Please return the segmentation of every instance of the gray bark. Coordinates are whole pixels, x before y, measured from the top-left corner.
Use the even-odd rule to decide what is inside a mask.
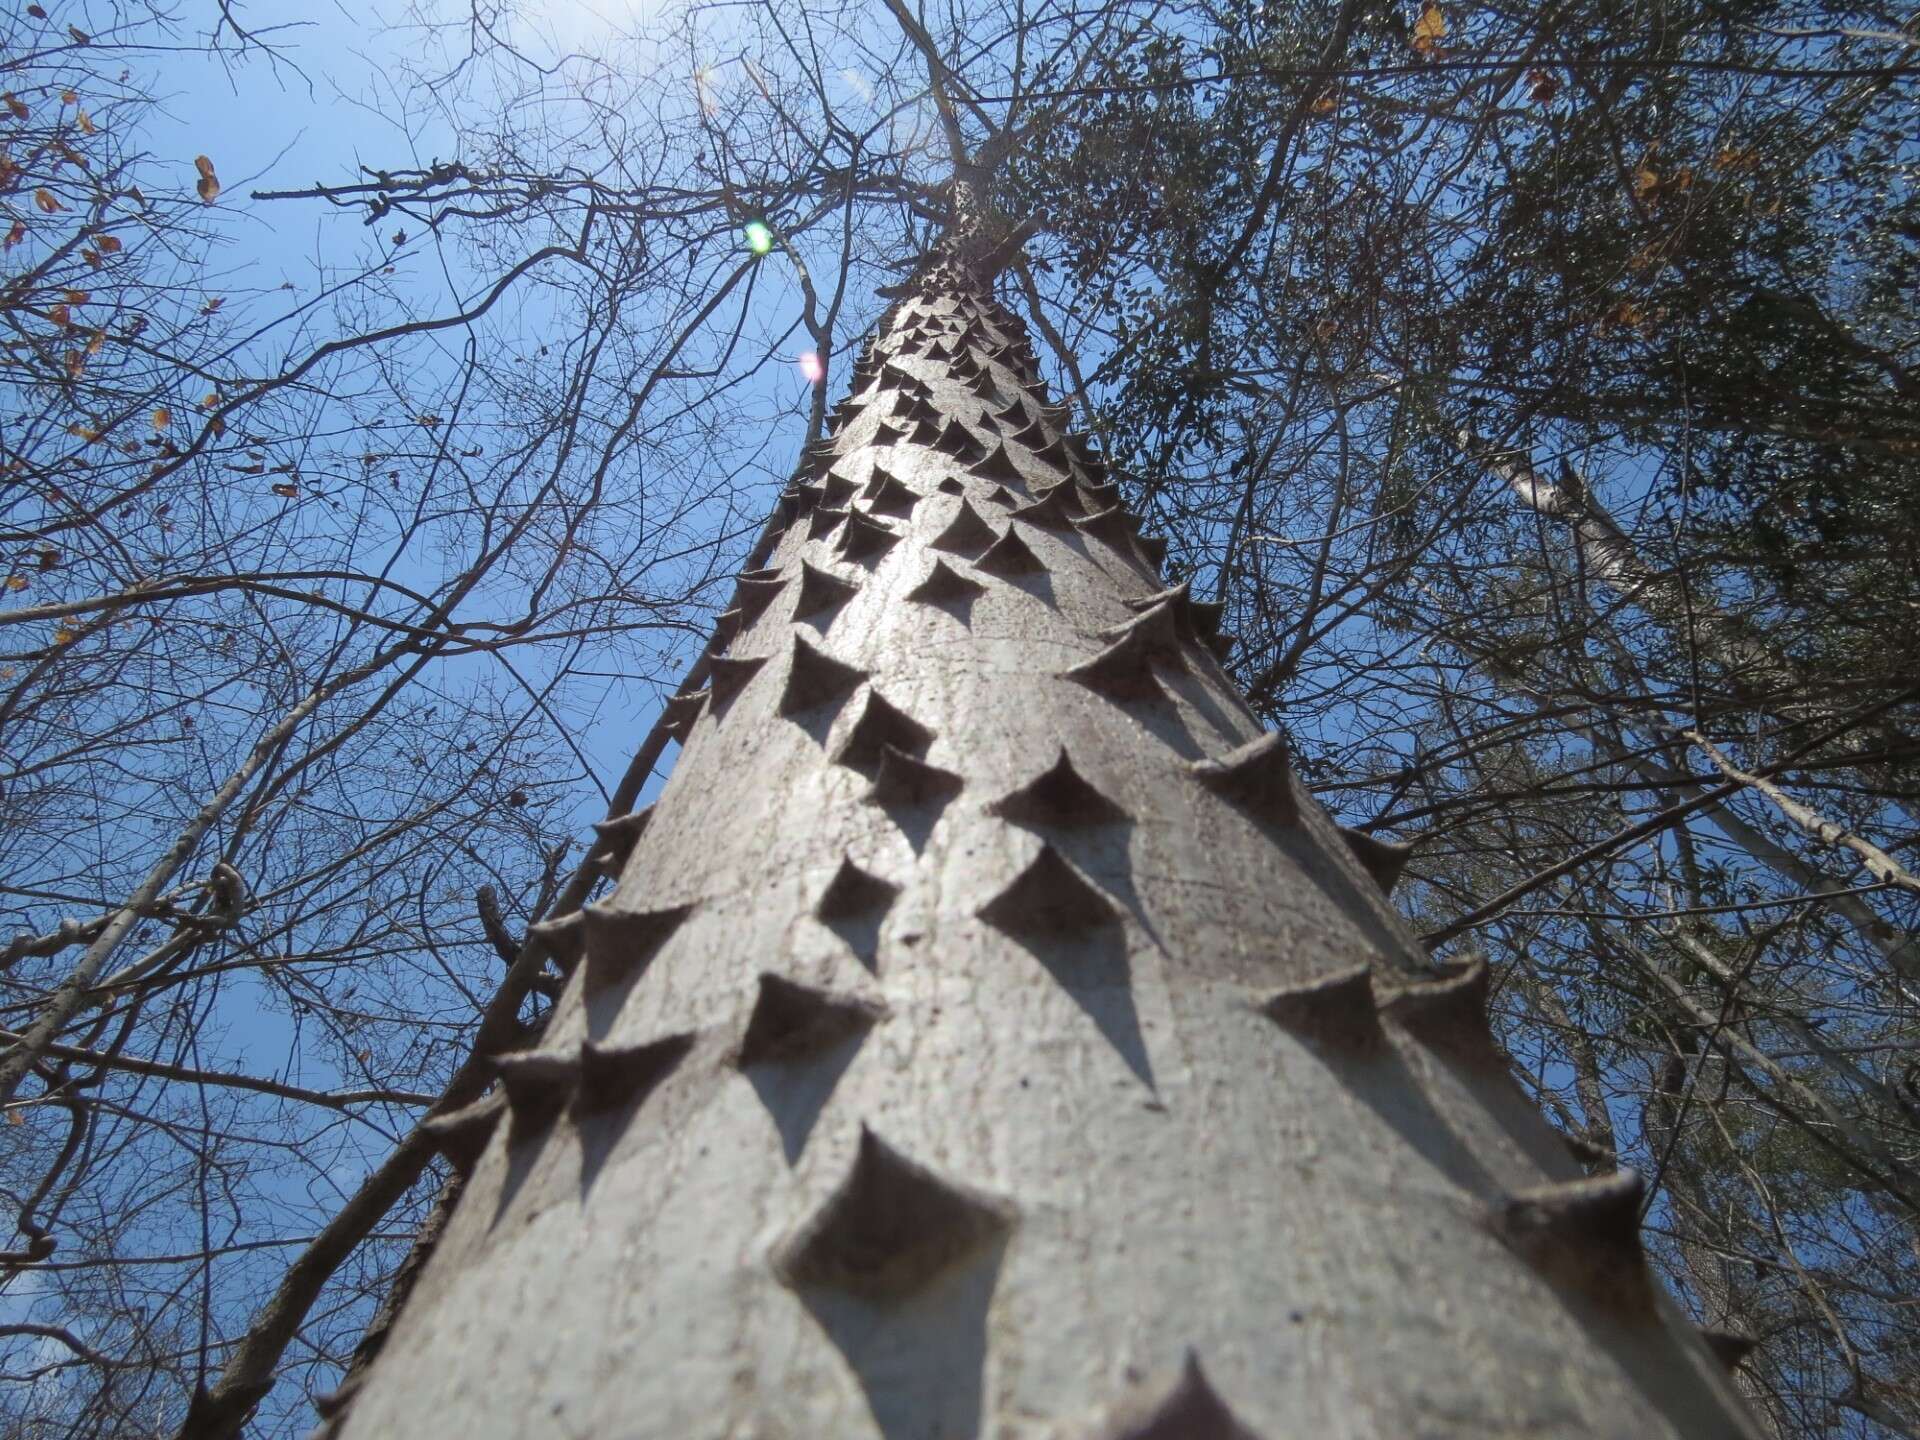
[[[1484,969],[1439,974],[1215,663],[1207,611],[1167,584],[1095,465],[1057,432],[1014,324],[950,253],[889,316],[765,568],[748,574],[704,703],[684,714],[683,754],[606,898],[583,913],[571,946],[580,959],[539,1052],[504,1061],[501,1102],[446,1130],[457,1153],[502,1114],[382,1353],[328,1421],[343,1436],[1001,1437],[1752,1436],[1735,1390],[1651,1279],[1635,1239],[1640,1197],[1632,1176],[1585,1177],[1507,1075],[1484,1025]]]

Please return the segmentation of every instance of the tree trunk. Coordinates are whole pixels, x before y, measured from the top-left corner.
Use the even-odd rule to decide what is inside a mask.
[[[1084,442],[1062,437],[1016,326],[954,244],[890,313],[804,483],[782,499],[791,520],[767,569],[743,576],[700,707],[685,707],[682,755],[658,804],[616,837],[631,847],[609,898],[547,931],[555,954],[578,961],[541,1051],[505,1059],[500,1094],[438,1128],[472,1178],[380,1356],[328,1413],[342,1436],[982,1437],[1751,1436],[1737,1393],[1652,1280],[1637,1246],[1638,1180],[1584,1176],[1507,1075],[1484,1024],[1485,969],[1434,973],[1374,882],[1395,856],[1357,852],[1293,781],[1279,736],[1265,735],[1214,660],[1213,613],[1165,582]]]

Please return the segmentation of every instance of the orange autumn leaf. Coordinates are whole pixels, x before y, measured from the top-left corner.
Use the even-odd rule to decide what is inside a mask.
[[[4,242],[4,248],[10,250],[20,243],[25,237],[27,232],[24,222],[16,220],[6,235]]]
[[[284,498],[297,498],[299,494],[298,486],[287,483],[276,483],[271,487],[274,494]]]
[[[1635,172],[1633,190],[1637,198],[1645,199],[1657,193],[1660,183],[1660,176],[1645,162]]]
[[[196,157],[194,163],[199,176],[196,188],[197,192],[204,203],[212,203],[221,191],[213,162],[204,154]]]
[[[62,92],[60,97],[62,104],[76,104],[78,99],[77,93],[70,88]]]
[[[212,314],[218,311],[224,303],[224,297],[215,297],[206,301],[202,308],[201,314]]]
[[[85,363],[85,355],[79,351],[69,351],[64,358],[64,364],[67,375],[71,379],[78,379],[84,369]]]
[[[15,118],[23,120],[29,117],[31,112],[27,105],[11,92],[0,93],[0,103],[4,103]]]
[[[104,329],[95,328],[86,345],[86,352],[89,356],[96,354],[103,348],[106,336]]]
[[[217,391],[211,392],[200,402],[202,408],[210,409],[215,407],[221,403],[221,398]]]
[[[66,208],[52,192],[44,187],[35,189],[34,196],[35,205],[43,212],[50,214],[61,211]]]
[[[71,643],[78,638],[78,632],[66,626],[61,626],[54,632],[54,645],[64,646]]]
[[[1447,33],[1446,20],[1438,5],[1429,0],[1413,30],[1412,45],[1416,52],[1427,56],[1438,52],[1440,42]]]
[[[48,315],[49,321],[58,326],[65,328],[71,325],[70,310],[66,304],[55,304],[49,308]]]
[[[30,586],[27,577],[18,575],[8,577],[7,588],[11,591],[17,592],[26,590]]]
[[[69,305],[83,305],[90,302],[90,293],[84,290],[70,288],[64,291],[64,298]]]
[[[102,234],[97,239],[96,243],[99,250],[104,254],[118,253],[123,247],[123,242],[116,236],[109,234]]]
[[[169,427],[172,418],[169,410],[164,407],[154,409],[151,418],[153,427],[157,430],[163,430]]]
[[[85,110],[78,110],[76,114],[76,122],[83,134],[92,135],[97,132],[95,124]]]

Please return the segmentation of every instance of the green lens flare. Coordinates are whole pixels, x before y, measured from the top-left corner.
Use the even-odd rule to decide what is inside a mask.
[[[744,228],[745,239],[750,250],[757,255],[765,255],[772,249],[774,241],[773,231],[761,221],[755,220],[747,223]]]

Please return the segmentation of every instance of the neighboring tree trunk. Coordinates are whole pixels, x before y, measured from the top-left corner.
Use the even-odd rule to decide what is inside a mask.
[[[1794,710],[1815,711],[1828,692],[1782,652],[1768,650],[1721,610],[1706,585],[1688,586],[1672,573],[1647,564],[1612,517],[1567,469],[1568,484],[1559,484],[1541,474],[1520,451],[1494,453],[1467,429],[1453,432],[1460,449],[1506,483],[1520,505],[1566,529],[1584,574],[1610,587],[1623,603],[1637,604],[1662,627],[1678,652],[1695,649],[1714,667],[1716,682],[1764,712],[1790,717]],[[1705,812],[1731,841],[1763,865],[1812,894],[1825,896],[1847,923],[1886,960],[1894,974],[1910,982],[1920,977],[1920,959],[1910,941],[1851,890],[1849,885],[1796,856],[1741,819],[1727,805],[1714,805]],[[1625,668],[1636,674],[1642,665],[1607,624],[1606,637]],[[1888,722],[1875,730],[1886,749],[1902,749],[1908,739]],[[1659,725],[1668,741],[1686,741],[1668,725]],[[1676,794],[1698,793],[1699,786],[1675,786]],[[1649,774],[1651,765],[1635,767]]]
[[[683,708],[683,755],[604,902],[546,931],[555,953],[578,961],[541,1051],[503,1061],[501,1094],[437,1127],[472,1178],[377,1360],[328,1410],[340,1436],[881,1437],[885,1440],[1071,1437],[1734,1437],[1754,1434],[1732,1386],[1649,1277],[1636,1240],[1640,1191],[1632,1175],[1585,1178],[1503,1069],[1484,1024],[1485,969],[1434,973],[1374,882],[1397,858],[1377,841],[1361,854],[1294,783],[1278,736],[1264,734],[1214,660],[1213,614],[1164,581],[1083,442],[1061,436],[1014,320],[988,298],[984,245],[954,239],[889,316],[812,467],[769,568],[744,575],[703,703]]]

